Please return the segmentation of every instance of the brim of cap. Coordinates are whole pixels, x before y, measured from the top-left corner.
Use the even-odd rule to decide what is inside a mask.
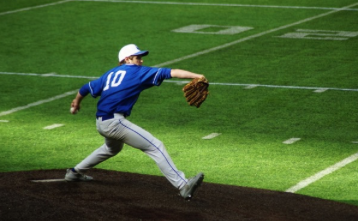
[[[132,55],[135,56],[139,56],[137,55],[145,56],[149,54],[149,51],[140,51]]]

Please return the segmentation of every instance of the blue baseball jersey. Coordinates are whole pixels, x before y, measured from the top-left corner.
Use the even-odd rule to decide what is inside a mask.
[[[86,96],[90,93],[94,98],[100,96],[97,106],[97,116],[104,116],[116,113],[121,113],[127,116],[129,116],[133,107],[142,91],[153,86],[158,86],[164,81],[162,80],[171,78],[171,69],[167,68],[145,67],[147,66],[129,65],[125,64],[125,65],[118,66],[108,71],[98,79],[91,81],[87,84],[83,85],[79,91],[82,96]]]

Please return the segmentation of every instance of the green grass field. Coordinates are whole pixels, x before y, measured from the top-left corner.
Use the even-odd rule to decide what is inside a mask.
[[[103,139],[95,129],[96,100],[89,97],[84,100],[80,114],[69,115],[70,103],[81,86],[116,65],[118,50],[125,44],[134,43],[151,53],[144,60],[144,65],[178,68],[204,74],[210,81],[210,95],[205,103],[198,109],[187,105],[181,91],[184,82],[173,80],[167,81],[160,86],[143,92],[129,119],[147,130],[164,142],[177,167],[190,176],[200,171],[205,173],[207,182],[285,191],[308,178],[308,184],[299,188],[295,193],[358,205],[358,132],[358,65],[358,2],[351,0],[312,1],[248,0],[216,0],[150,1],[79,1],[15,0],[0,2],[0,172],[70,168],[102,144]],[[155,175],[162,175],[152,160],[138,150],[126,146],[120,154],[101,164],[97,168]],[[206,140],[202,138],[213,133],[220,133],[216,138]],[[283,143],[292,138],[301,138],[292,144]],[[43,128],[55,124],[63,125],[53,129]],[[174,31],[186,27],[186,32]],[[318,179],[312,177],[321,174]]]

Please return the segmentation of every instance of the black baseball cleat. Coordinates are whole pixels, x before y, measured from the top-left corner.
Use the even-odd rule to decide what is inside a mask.
[[[201,184],[204,178],[204,174],[203,173],[199,173],[194,177],[190,178],[186,184],[180,190],[180,196],[184,198],[185,200],[189,200],[193,197],[194,193],[196,190]]]

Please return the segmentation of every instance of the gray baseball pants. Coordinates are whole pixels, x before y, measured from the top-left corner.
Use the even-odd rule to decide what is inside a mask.
[[[142,151],[154,160],[161,171],[171,184],[175,187],[180,189],[188,182],[183,172],[178,170],[167,152],[163,143],[148,132],[140,127],[132,123],[120,114],[114,114],[114,118],[102,121],[100,116],[96,121],[97,131],[105,138],[105,143],[93,152],[74,168],[79,172],[84,173],[91,168],[104,161],[118,154],[122,149],[124,144],[126,144]]]

